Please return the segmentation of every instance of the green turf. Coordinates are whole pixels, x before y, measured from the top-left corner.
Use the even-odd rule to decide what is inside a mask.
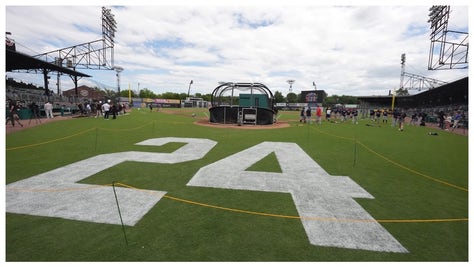
[[[265,141],[292,142],[297,144],[330,174],[348,176],[376,198],[356,200],[376,220],[468,219],[468,137],[423,127],[406,126],[402,133],[386,124],[380,127],[366,126],[371,122],[362,120],[359,124],[323,122],[322,126],[299,124],[299,112],[281,112],[281,120],[290,120],[287,128],[261,130],[214,128],[193,124],[197,120],[206,118],[207,109],[175,109],[176,114],[138,110],[114,120],[83,118],[54,122],[18,132],[6,136],[6,185],[13,182],[100,154],[127,151],[171,152],[181,147],[183,143],[170,143],[160,147],[138,146],[134,144],[147,139],[159,137],[185,137],[206,138],[219,142],[203,159],[177,164],[161,164],[126,162],[105,170],[85,179],[81,183],[105,185],[115,181],[141,189],[166,191],[168,196],[232,209],[293,216],[298,216],[291,194],[185,186],[200,168]],[[310,244],[300,219],[261,216],[190,204],[164,197],[134,227],[125,227],[129,245],[125,244],[121,226],[6,213],[6,261],[468,261],[468,221],[442,222],[386,222],[380,223],[410,252],[401,254],[315,246]],[[253,171],[282,172],[273,153],[247,169]],[[439,132],[437,136],[427,135],[431,131]]]

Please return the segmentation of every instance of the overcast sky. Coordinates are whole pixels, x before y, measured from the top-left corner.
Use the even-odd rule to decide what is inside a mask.
[[[152,5],[122,5],[128,1],[84,1],[82,6],[38,5],[41,1],[18,6],[19,1],[7,1],[5,8],[5,29],[16,42],[17,51],[31,55],[35,55],[100,39],[101,35],[101,8],[104,4],[115,16],[117,31],[115,36],[114,63],[124,69],[120,74],[120,86],[122,90],[148,88],[156,93],[173,92],[187,92],[192,79],[191,93],[210,93],[221,82],[258,82],[267,85],[273,92],[279,91],[286,95],[289,91],[287,80],[294,80],[293,93],[314,89],[313,85],[329,94],[365,96],[370,95],[387,95],[388,91],[400,87],[401,54],[406,53],[406,72],[449,82],[468,76],[468,70],[428,70],[430,39],[430,25],[427,21],[431,3],[411,5],[398,1],[384,7],[372,4],[343,5],[358,1],[333,2],[341,5],[326,4],[317,5],[307,1],[276,1],[253,4],[249,1],[234,1],[230,4],[218,4],[225,1],[194,1],[190,7],[179,0],[165,3],[158,1]],[[450,11],[449,30],[468,31],[468,1],[454,1]],[[79,85],[83,84],[117,89],[116,72],[103,70],[78,70],[94,77],[80,80]],[[7,77],[12,77],[42,85],[42,76],[35,74],[18,74],[6,73]],[[70,78],[65,75],[61,80],[61,90],[74,88]],[[56,82],[54,78],[50,81],[50,89],[56,90]]]

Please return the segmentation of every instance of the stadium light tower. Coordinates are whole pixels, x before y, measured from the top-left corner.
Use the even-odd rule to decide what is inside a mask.
[[[405,66],[406,59],[406,55],[404,52],[401,56],[401,70],[400,85],[399,89],[403,89],[404,83]]]
[[[117,87],[119,98],[120,96],[120,74],[124,69],[122,67],[118,66],[114,66],[113,68],[116,72],[117,82]]]
[[[317,90],[316,84],[313,80],[313,85],[315,90]]]
[[[117,24],[113,15],[110,9],[102,7],[102,38],[98,40],[83,43],[36,55],[34,57],[53,64],[60,66],[65,62],[67,68],[70,68],[74,70],[81,69],[88,69],[101,70],[101,69],[118,71],[114,66],[114,46],[115,34],[117,30]],[[75,86],[76,96],[77,94],[77,86],[78,81],[77,76],[71,76]],[[58,94],[60,91],[59,74],[58,72]]]
[[[68,47],[36,55],[34,57],[39,58],[45,61],[59,65],[58,63],[66,62],[68,68],[79,69],[93,69],[98,70],[103,69],[110,70],[114,70],[114,52],[115,34],[117,30],[117,24],[111,10],[104,7],[102,7],[102,39],[97,40],[90,42],[86,42]]]
[[[291,86],[289,88],[289,92],[292,92],[292,84],[296,81],[291,79],[286,81],[288,82],[287,83]]]
[[[469,45],[468,40],[468,32],[449,30],[448,28],[448,24],[450,12],[450,6],[432,6],[429,10],[430,11],[428,23],[430,23],[431,33],[430,38],[431,42],[428,66],[428,70],[457,69],[468,69],[468,49]]]
[[[406,54],[404,52],[401,56],[401,68],[400,81],[400,85],[398,89],[409,90],[417,89],[419,91],[426,89],[430,89],[446,84],[446,82],[427,77],[420,75],[409,73],[405,71]],[[404,79],[407,78],[407,80]]]

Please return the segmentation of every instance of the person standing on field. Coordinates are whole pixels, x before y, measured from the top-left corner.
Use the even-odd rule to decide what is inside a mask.
[[[352,112],[352,123],[354,124],[358,124],[358,110],[356,109],[355,108]]]
[[[311,123],[312,125],[311,116],[311,108],[309,107],[307,107],[306,112],[306,119],[310,125]]]
[[[20,119],[18,113],[18,109],[20,108],[18,104],[19,103],[14,101],[10,99],[8,101],[9,115],[6,121],[6,124],[8,124],[9,120],[14,128],[15,124],[15,120],[22,128],[23,126],[20,121]]]
[[[316,122],[317,124],[321,124],[322,109],[318,104],[316,111]]]
[[[399,129],[397,130],[402,131],[404,130],[404,122],[406,115],[406,113],[405,112],[401,112],[398,119]]]
[[[53,106],[49,101],[44,104],[44,108],[46,115],[47,118],[51,118],[55,117],[53,115]]]
[[[96,114],[95,118],[102,117],[102,101],[99,101],[96,105]]]
[[[332,110],[329,108],[327,108],[326,113],[326,120],[329,121],[330,121],[331,115]]]
[[[306,121],[306,119],[305,108],[303,107],[300,112],[300,122],[301,122],[305,123]]]
[[[107,103],[111,101],[109,100],[110,101],[106,102],[102,105],[102,110],[104,115],[104,119],[108,120],[109,118],[110,108],[111,108],[109,103]]]

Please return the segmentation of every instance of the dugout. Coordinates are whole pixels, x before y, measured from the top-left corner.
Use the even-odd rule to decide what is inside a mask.
[[[273,124],[275,115],[274,102],[274,98],[272,92],[264,85],[260,83],[223,83],[215,88],[211,96],[210,121],[211,123],[230,124],[239,124],[269,125]]]

